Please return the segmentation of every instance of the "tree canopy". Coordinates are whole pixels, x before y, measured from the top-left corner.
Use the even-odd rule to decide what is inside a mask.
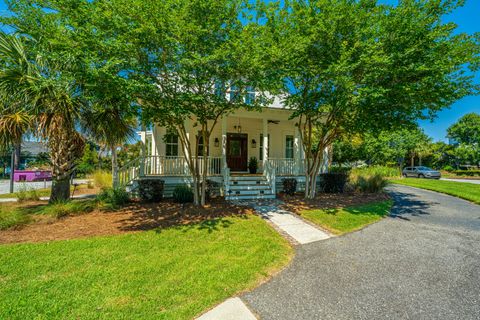
[[[456,25],[442,22],[442,17],[461,5],[463,1],[402,1],[396,6],[380,5],[373,1],[341,1],[316,0],[312,1],[287,1],[273,4],[265,9],[264,41],[270,49],[268,55],[271,69],[280,71],[277,78],[281,84],[281,92],[286,95],[285,103],[295,111],[293,117],[297,117],[306,157],[307,197],[314,197],[318,170],[323,162],[324,150],[342,135],[385,130],[415,126],[417,120],[433,117],[436,112],[467,95],[477,93],[479,88],[474,82],[473,75],[466,73],[465,67],[477,71],[480,49],[478,36],[454,33]]]
[[[456,142],[469,145],[475,145],[480,147],[480,114],[474,113],[470,113],[465,115],[461,118],[455,123],[447,129],[448,137],[453,138]]]

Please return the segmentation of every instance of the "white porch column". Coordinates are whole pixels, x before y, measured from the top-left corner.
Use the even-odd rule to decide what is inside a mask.
[[[189,170],[187,159],[188,153],[188,149],[189,147],[192,152],[191,156],[193,157],[195,154],[195,150],[192,149],[192,140],[191,139],[195,137],[191,135],[191,129],[192,131],[191,124],[191,120],[187,118],[184,122],[184,124],[186,131],[186,137],[189,145],[183,145],[184,168],[183,170],[184,170],[183,174],[185,175],[189,175],[190,171]],[[194,147],[196,143],[193,143]]]
[[[294,144],[294,154],[296,170],[295,170],[297,174],[301,174],[303,172],[302,171],[303,149],[299,129],[297,125],[295,125]]]
[[[222,133],[221,141],[222,145],[221,144],[222,150],[222,164],[223,168],[227,168],[227,160],[226,156],[227,152],[227,118],[225,115],[222,119],[221,125]]]
[[[263,156],[263,168],[265,168],[268,160],[268,147],[269,143],[268,138],[268,119],[264,118],[263,119],[263,148],[262,152]]]

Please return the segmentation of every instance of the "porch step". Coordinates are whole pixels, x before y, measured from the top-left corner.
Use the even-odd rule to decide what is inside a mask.
[[[230,178],[231,181],[256,181],[261,180],[259,181],[264,181],[267,179],[262,175],[231,175]]]
[[[242,189],[240,190],[230,190],[233,191],[229,194],[232,195],[263,195],[272,194],[272,193],[271,189],[257,190],[250,190]]]
[[[226,197],[227,200],[243,200],[266,199],[271,199],[275,198],[275,194],[273,193],[272,189],[264,175],[230,175],[229,187],[230,193]]]
[[[238,200],[247,200],[274,199],[276,198],[276,195],[270,194],[266,195],[234,195],[228,196],[224,199],[231,201]]]
[[[246,184],[234,185],[230,184],[230,190],[236,191],[237,190],[267,190],[272,188],[267,184],[253,184],[255,185]]]

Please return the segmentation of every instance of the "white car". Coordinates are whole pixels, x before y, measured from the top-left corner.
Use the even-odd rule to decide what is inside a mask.
[[[414,167],[405,167],[402,172],[402,175],[405,177],[429,178],[435,179],[439,179],[441,178],[441,174],[440,172],[427,167],[421,166],[416,166]]]

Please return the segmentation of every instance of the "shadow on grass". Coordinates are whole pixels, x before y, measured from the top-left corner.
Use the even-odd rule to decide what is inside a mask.
[[[414,195],[406,193],[399,192],[394,190],[390,190],[388,192],[394,201],[394,204],[391,210],[390,217],[394,218],[398,218],[403,220],[410,221],[410,217],[415,217],[427,215],[431,214],[426,210],[431,207],[433,203],[420,200]]]
[[[160,232],[166,228],[180,228],[185,232],[194,229],[205,230],[210,233],[228,227],[234,223],[229,219],[233,217],[247,219],[252,210],[245,207],[237,206],[221,201],[214,202],[202,208],[191,205],[182,205],[172,202],[165,201],[158,203],[152,203],[148,204],[142,203],[135,203],[121,210],[129,213],[129,215],[120,221],[119,229],[123,231],[137,231],[154,230]]]

